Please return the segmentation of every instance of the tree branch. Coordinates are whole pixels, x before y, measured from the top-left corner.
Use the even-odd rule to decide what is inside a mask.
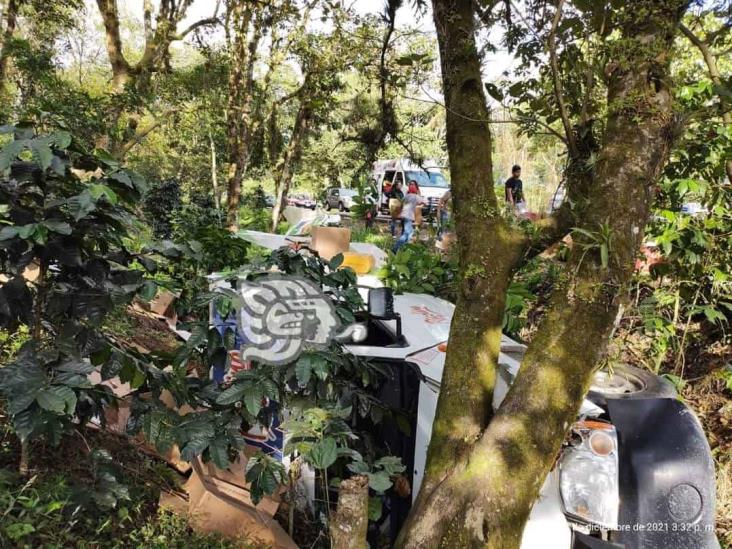
[[[575,157],[578,153],[576,144],[563,96],[563,92],[557,57],[556,46],[556,30],[561,19],[564,0],[558,0],[556,11],[547,40],[550,58],[550,62],[555,94],[558,105],[559,112],[566,136],[566,141],[571,156]]]
[[[715,56],[711,50],[707,41],[701,39],[682,23],[678,25],[681,32],[700,52],[706,65],[709,76],[715,86],[720,87],[723,85],[721,74],[718,68]],[[718,94],[719,103],[718,104],[719,112],[725,125],[732,126],[732,115],[725,107],[725,98]],[[725,161],[725,169],[728,179],[732,182],[732,160]]]
[[[204,26],[209,26],[218,24],[220,21],[218,14],[220,6],[220,0],[217,0],[216,5],[213,16],[198,21],[192,24],[188,27],[179,33],[174,37],[174,40],[182,40],[189,34]]]

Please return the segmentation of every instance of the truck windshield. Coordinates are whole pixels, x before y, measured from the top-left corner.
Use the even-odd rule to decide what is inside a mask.
[[[415,180],[420,187],[431,187],[448,188],[449,184],[441,174],[437,173],[429,173],[421,170],[419,171],[408,171],[405,173],[407,182],[407,185],[411,180]],[[434,179],[433,176],[439,176]]]

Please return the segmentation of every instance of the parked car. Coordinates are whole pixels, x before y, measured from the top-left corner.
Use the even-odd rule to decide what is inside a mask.
[[[267,194],[264,198],[265,203],[266,207],[273,208],[275,204],[277,198],[273,195]]]
[[[306,194],[295,194],[288,197],[287,204],[293,206],[311,209],[316,209],[316,201]]]
[[[358,194],[357,190],[345,188],[329,188],[326,193],[326,205],[327,209],[336,208],[340,211],[348,211],[354,206],[354,199]]]
[[[648,371],[620,364],[611,370],[598,370],[553,467],[545,479],[523,533],[521,549],[630,549],[649,547],[710,549],[718,547],[715,535],[715,471],[710,449],[698,418],[678,397],[671,383]],[[454,305],[434,296],[413,294],[393,295],[390,289],[377,286],[379,282],[366,276],[358,278],[369,308],[357,321],[360,329],[352,329],[353,339],[341,340],[349,353],[377,362],[392,378],[380,390],[379,399],[413,417],[407,434],[391,421],[372,426],[374,438],[381,441],[405,463],[412,486],[412,499],[388,495],[379,529],[396,537],[421,486],[441,384]],[[492,408],[498,409],[519,371],[526,346],[503,335]],[[277,247],[280,240],[269,234],[267,240],[260,236],[262,246]],[[236,321],[222,321],[213,311],[213,326],[236,326]],[[223,378],[224,370],[212,372],[215,379]]]

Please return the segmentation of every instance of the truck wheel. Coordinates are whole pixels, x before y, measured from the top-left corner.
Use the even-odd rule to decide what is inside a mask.
[[[592,382],[588,396],[591,401],[593,396],[608,399],[637,399],[660,398],[677,398],[677,392],[670,382],[648,371],[628,365],[616,365],[611,369],[601,369],[594,373]]]

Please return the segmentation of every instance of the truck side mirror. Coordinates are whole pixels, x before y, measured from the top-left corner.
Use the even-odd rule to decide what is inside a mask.
[[[381,320],[396,320],[396,332],[397,338],[401,340],[402,336],[401,321],[401,316],[394,312],[394,296],[391,288],[381,287],[383,288],[371,288],[368,293],[368,302],[367,306],[369,315],[374,318]]]

